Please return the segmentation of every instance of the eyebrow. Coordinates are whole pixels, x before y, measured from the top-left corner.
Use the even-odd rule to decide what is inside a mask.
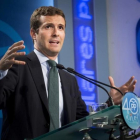
[[[64,27],[66,26],[63,24],[58,24],[60,25]]]
[[[54,25],[54,24],[50,22],[51,23],[47,22],[49,23],[44,23],[42,24],[43,26],[48,25]],[[60,23],[60,24],[57,25],[60,26],[60,25],[64,27],[65,27],[65,25]]]

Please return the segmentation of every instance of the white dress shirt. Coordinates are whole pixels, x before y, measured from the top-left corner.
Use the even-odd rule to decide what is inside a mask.
[[[49,60],[47,57],[35,49],[34,50],[34,51],[38,58],[40,62],[43,74],[45,86],[46,88],[46,93],[48,98],[48,87],[47,89],[48,85],[48,74],[51,67],[49,65],[46,61]],[[63,126],[61,125],[63,120],[63,100],[62,87],[61,89],[62,86],[61,85],[59,73],[58,72],[59,86],[59,127]],[[54,61],[57,63],[58,63],[58,58]]]
[[[7,75],[8,71],[8,70],[3,71],[5,70],[0,70],[0,81],[2,79]]]

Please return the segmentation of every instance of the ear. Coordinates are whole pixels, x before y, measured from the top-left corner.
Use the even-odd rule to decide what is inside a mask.
[[[36,34],[35,30],[31,28],[30,31],[30,35],[34,41],[35,39],[36,41]]]

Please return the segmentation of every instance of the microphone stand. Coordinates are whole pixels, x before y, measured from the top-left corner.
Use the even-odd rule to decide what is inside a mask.
[[[75,75],[76,75],[81,78],[97,86],[101,88],[108,94],[109,98],[109,99],[111,106],[114,105],[113,99],[112,98],[107,90],[102,86],[96,83],[91,79],[79,73],[78,73],[72,69],[71,68],[67,68],[67,69],[62,65],[61,64],[57,64],[57,68],[66,70],[67,71]]]
[[[95,79],[87,78],[90,80],[103,85],[114,89],[118,91],[120,94],[121,92],[121,94],[123,97],[123,93],[117,88],[104,83],[96,80]],[[66,70],[72,73],[79,74],[79,73],[75,71],[75,70],[71,68],[67,68]],[[87,77],[85,76],[83,75],[83,77]],[[80,75],[81,75],[81,74],[80,73]]]

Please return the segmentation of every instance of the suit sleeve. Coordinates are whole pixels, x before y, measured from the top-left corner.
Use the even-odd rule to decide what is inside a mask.
[[[6,106],[6,105],[14,93],[16,85],[17,85],[18,79],[18,65],[13,65],[11,69],[9,69],[7,74],[4,78],[0,80],[0,109],[4,109]]]

